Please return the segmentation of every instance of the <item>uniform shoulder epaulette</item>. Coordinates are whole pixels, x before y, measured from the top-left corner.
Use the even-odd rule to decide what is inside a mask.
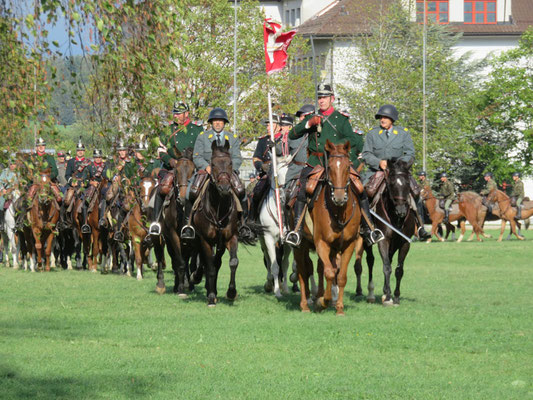
[[[364,135],[364,132],[362,130],[358,129],[354,129],[354,132],[359,135]]]
[[[192,124],[196,126],[203,127],[203,121],[201,120],[194,120],[196,121],[192,121]]]
[[[202,133],[201,131],[199,135],[203,135],[205,132],[206,131],[202,131]]]
[[[350,118],[350,114],[349,114],[345,111],[339,111],[340,114],[348,118],[348,119]]]

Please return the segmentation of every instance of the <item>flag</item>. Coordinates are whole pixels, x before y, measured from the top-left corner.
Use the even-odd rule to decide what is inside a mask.
[[[288,55],[287,53],[287,49],[296,33],[296,30],[292,30],[284,33],[281,30],[281,24],[274,22],[269,18],[266,18],[264,24],[264,41],[265,53],[266,71],[268,75],[281,70],[285,67]]]

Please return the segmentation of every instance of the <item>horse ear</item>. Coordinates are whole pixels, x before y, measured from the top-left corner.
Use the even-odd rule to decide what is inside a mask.
[[[328,139],[327,138],[325,146],[325,150],[328,152],[330,152],[334,150],[334,146],[332,142]]]
[[[181,158],[182,156],[182,155],[181,151],[177,148],[175,148],[175,154],[177,158]]]
[[[216,141],[213,141],[211,146],[211,150],[213,151],[218,148],[217,143]]]
[[[414,158],[410,158],[410,160],[405,163],[405,166],[407,170],[410,170],[412,166],[414,163]]]
[[[229,151],[230,147],[229,141],[227,140],[226,140],[224,145],[224,149],[225,149]]]
[[[351,146],[349,141],[346,141],[343,146],[343,149],[347,152],[345,153],[349,153],[351,149]]]

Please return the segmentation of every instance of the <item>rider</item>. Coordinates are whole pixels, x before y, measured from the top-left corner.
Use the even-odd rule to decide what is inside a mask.
[[[103,155],[101,149],[93,149],[93,162],[89,165],[88,169],[89,181],[91,186],[96,188],[102,180],[103,178],[107,177],[107,166],[103,159]],[[106,203],[105,198],[105,194],[107,191],[107,187],[101,189],[101,198],[99,206],[99,228],[107,228],[107,221],[105,217]]]
[[[393,123],[398,120],[399,115],[396,107],[392,105],[385,105],[380,107],[375,116],[380,122],[380,126],[373,129],[367,134],[362,154],[363,159],[370,169],[372,176],[369,181],[376,177],[376,172],[386,170],[391,159],[400,159],[409,162],[414,160],[415,152],[411,136],[407,129]],[[409,197],[409,203],[410,207],[416,216],[419,226],[418,231],[418,236],[420,240],[425,240],[431,238],[431,235],[425,231],[423,223],[417,210],[415,198],[418,198],[417,193],[419,189],[413,179],[410,176],[411,190],[411,194]]]
[[[153,216],[154,219],[149,228],[149,233],[153,235],[160,235],[161,231],[161,226],[159,220],[163,203],[167,193],[162,193],[172,188],[173,184],[174,174],[169,172],[173,171],[181,154],[187,149],[193,149],[198,136],[203,132],[203,126],[196,122],[192,122],[189,116],[189,106],[185,103],[181,101],[175,101],[173,108],[173,121],[170,127],[169,134],[167,137],[163,131],[160,136],[160,146],[158,150],[159,156],[163,164],[158,175],[160,183],[155,194]],[[186,218],[191,213],[186,209],[191,207],[187,204],[185,212]]]
[[[431,188],[431,184],[429,180],[427,179],[427,175],[426,171],[422,170],[418,173],[419,185],[421,187],[427,187]],[[417,202],[417,208],[422,224],[425,224],[424,215],[425,214],[424,207],[424,202],[422,198],[420,197]]]
[[[441,185],[439,195],[442,200],[445,200],[444,207],[444,218],[443,223],[447,224],[449,221],[449,215],[450,207],[456,197],[455,193],[455,189],[453,183],[449,180],[446,172],[441,173]]]
[[[67,181],[65,176],[67,163],[65,160],[65,153],[60,151],[57,154],[58,181],[60,185],[61,190],[65,195]]]
[[[514,197],[516,201],[517,213],[515,217],[517,220],[521,219],[522,202],[525,196],[524,188],[524,184],[520,178],[520,172],[514,172],[512,176],[513,180],[511,196],[513,199]]]
[[[9,201],[11,197],[11,191],[15,188],[17,179],[16,172],[16,161],[14,157],[10,157],[8,161],[8,167],[2,170],[0,177],[0,230],[4,230],[5,212],[9,205]]]
[[[75,198],[79,198],[84,199],[84,194],[83,190],[87,182],[88,174],[88,170],[87,168],[90,164],[90,160],[85,158],[85,147],[80,137],[76,147],[76,156],[68,161],[67,164],[65,175],[67,182],[67,186],[64,206],[60,209],[61,216],[61,220],[67,223],[65,216],[67,212],[69,216],[72,211],[72,208],[75,203]],[[90,233],[90,228],[88,225],[81,229],[83,233]]]
[[[315,166],[324,164],[324,147],[328,139],[335,144],[343,143],[349,141],[351,146],[350,159],[355,169],[360,163],[358,156],[363,147],[363,140],[361,134],[356,134],[350,124],[348,115],[335,110],[334,105],[335,98],[331,86],[327,84],[318,84],[317,93],[319,110],[318,114],[309,114],[290,131],[289,138],[293,140],[308,136],[308,154],[307,165],[302,170],[300,176],[300,186],[294,209],[296,225],[301,218],[307,202],[306,187],[307,178]],[[303,225],[301,222],[298,231],[294,230],[287,234],[286,242],[295,247],[300,245]],[[368,227],[363,223],[362,235],[373,242],[381,240],[383,236],[379,231],[370,232]],[[360,199],[361,205],[368,217],[370,216],[367,197],[363,194]]]
[[[488,208],[488,212],[491,213],[492,211],[492,205],[487,201],[487,197],[491,191],[499,189],[498,188],[497,183],[493,180],[493,176],[492,172],[486,172],[484,175],[484,179],[486,182],[485,187],[479,192],[482,196],[482,204],[484,205]]]
[[[212,173],[210,165],[212,153],[212,143],[216,142],[218,146],[224,146],[228,141],[230,155],[232,160],[233,174],[231,178],[232,189],[240,200],[243,213],[247,213],[247,206],[242,204],[245,199],[245,191],[242,183],[238,176],[238,172],[242,162],[242,157],[240,151],[240,140],[237,135],[224,130],[225,125],[230,122],[226,113],[223,108],[216,107],[209,112],[208,123],[211,123],[211,129],[205,132],[199,134],[194,146],[193,157],[193,162],[198,170],[205,170],[208,174]],[[193,205],[199,193],[195,193],[192,189],[198,186],[195,184],[201,175],[197,173],[189,185],[187,197],[191,204]],[[182,228],[181,237],[185,239],[191,239],[195,237],[195,231],[191,224],[187,224]],[[239,229],[249,230],[249,228],[242,224]],[[248,216],[243,215],[244,219]]]

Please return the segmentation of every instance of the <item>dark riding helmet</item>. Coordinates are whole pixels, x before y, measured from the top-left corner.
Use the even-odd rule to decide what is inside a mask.
[[[397,110],[395,106],[388,104],[380,107],[378,111],[375,116],[375,119],[379,119],[382,117],[387,117],[394,121],[398,120],[399,115]]]
[[[486,172],[484,175],[484,177],[488,177],[492,178],[493,176],[494,175],[490,172]]]
[[[297,118],[300,118],[301,116],[305,116],[309,114],[311,114],[315,112],[315,108],[314,105],[308,104],[304,105],[303,105],[295,114]]]
[[[419,172],[418,175],[419,176],[427,176],[426,171],[423,170]]]
[[[441,177],[440,175],[441,178],[446,177],[447,179],[448,176],[446,172],[441,173]]]
[[[511,175],[514,177],[515,176],[520,177],[521,176],[520,172],[515,172]]]
[[[227,123],[229,123],[229,120],[225,110],[221,108],[217,107],[216,107],[209,113],[208,122],[210,123],[215,119],[221,119],[225,121]]]

